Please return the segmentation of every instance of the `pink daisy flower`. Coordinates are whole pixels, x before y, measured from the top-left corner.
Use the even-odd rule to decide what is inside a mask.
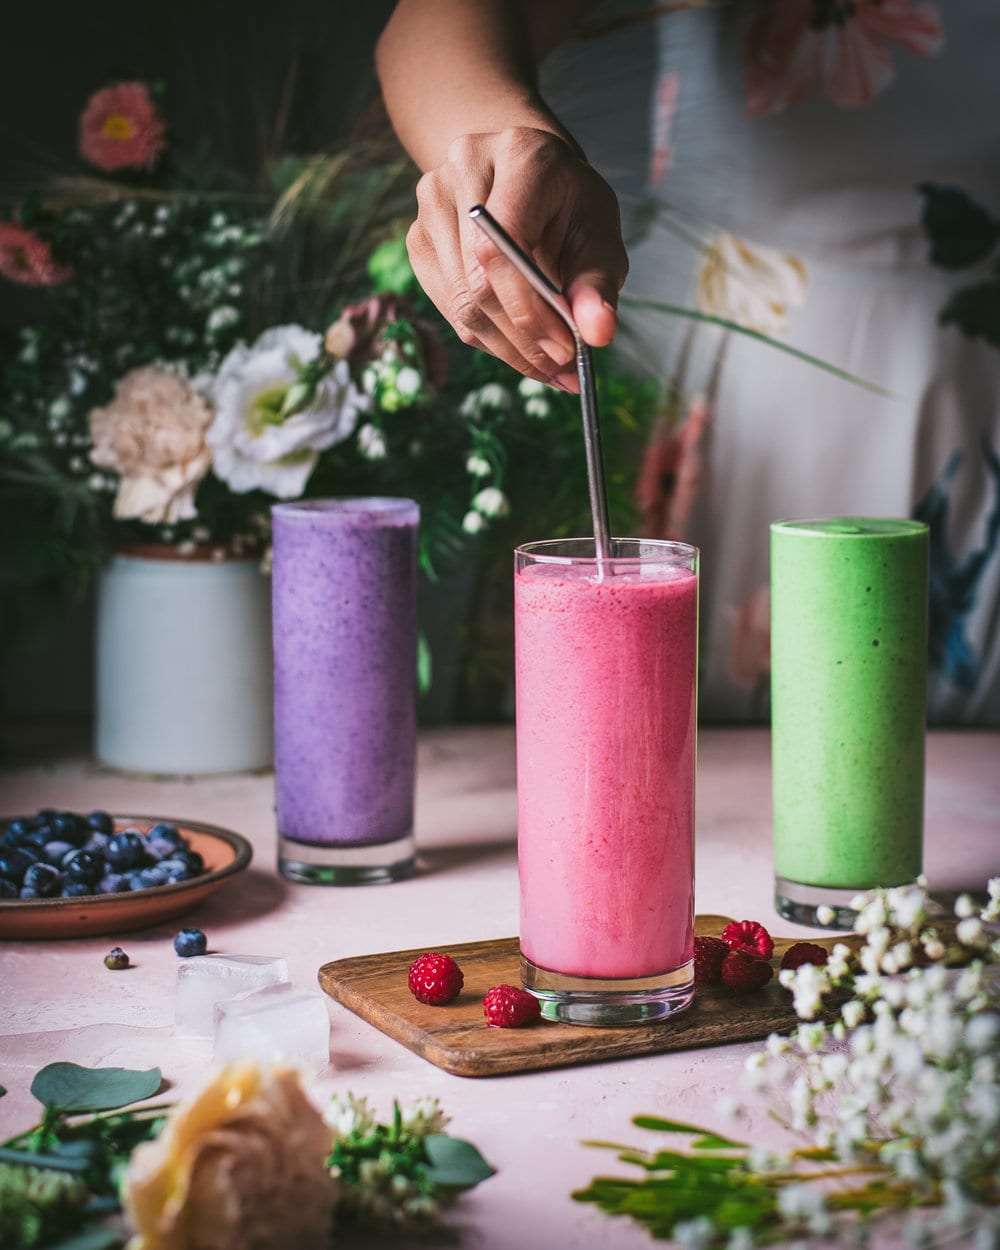
[[[98,91],[89,98],[80,120],[80,151],[85,160],[100,169],[108,172],[125,168],[152,169],[166,145],[166,127],[151,98],[147,86],[140,82],[122,82]]]
[[[890,44],[898,41],[910,55],[923,59],[937,52],[943,44],[943,30],[936,5],[909,0],[770,0],[760,6],[747,34],[745,49],[746,108],[751,116],[775,115],[818,89],[835,107],[856,108],[866,105],[894,80],[895,70]]]
[[[0,222],[0,275],[11,281],[27,286],[54,286],[68,281],[73,275],[71,269],[56,262],[48,243],[32,231],[12,222]]]

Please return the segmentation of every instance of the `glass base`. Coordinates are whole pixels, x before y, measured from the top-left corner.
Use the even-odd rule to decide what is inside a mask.
[[[387,883],[411,876],[415,869],[415,842],[412,833],[390,843],[358,845],[302,842],[278,835],[278,868],[282,876],[295,883],[326,885],[355,885]]]
[[[687,1008],[692,1003],[694,991],[693,960],[668,973],[632,979],[576,977],[554,972],[536,965],[521,955],[521,984],[540,1000],[542,1016],[551,1021],[595,1027],[612,1027],[643,1024],[663,1020]]]
[[[858,913],[850,904],[857,896],[875,888],[871,886],[840,888],[812,885],[790,881],[781,877],[775,877],[775,909],[783,918],[798,924],[830,930],[851,931]],[[892,883],[896,885],[910,883]]]

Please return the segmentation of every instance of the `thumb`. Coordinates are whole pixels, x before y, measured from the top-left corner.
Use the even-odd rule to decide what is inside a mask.
[[[575,321],[585,341],[592,347],[600,347],[610,343],[618,327],[617,306],[617,287],[604,272],[590,272],[577,275],[566,287],[565,294]]]

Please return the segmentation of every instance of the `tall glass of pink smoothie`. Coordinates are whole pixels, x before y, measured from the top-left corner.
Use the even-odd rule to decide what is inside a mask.
[[[343,498],[283,503],[273,506],[273,624],[276,810],[279,839],[279,870],[290,880],[320,884],[353,884],[396,880],[414,869],[413,815],[416,736],[417,561],[418,504],[404,498]]]
[[[698,552],[688,544],[638,539],[612,539],[612,558],[597,561],[591,538],[531,543],[518,549],[515,558],[516,706],[520,939],[523,984],[540,999],[546,1018],[588,1025],[640,1023],[667,1017],[689,1005],[693,994],[694,804],[697,684]]]

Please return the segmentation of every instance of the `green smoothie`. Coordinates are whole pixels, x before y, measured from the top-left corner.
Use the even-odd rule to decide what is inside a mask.
[[[776,877],[790,882],[845,890],[911,882],[922,870],[928,571],[928,528],[910,520],[840,518],[775,523],[771,526],[773,827]]]

